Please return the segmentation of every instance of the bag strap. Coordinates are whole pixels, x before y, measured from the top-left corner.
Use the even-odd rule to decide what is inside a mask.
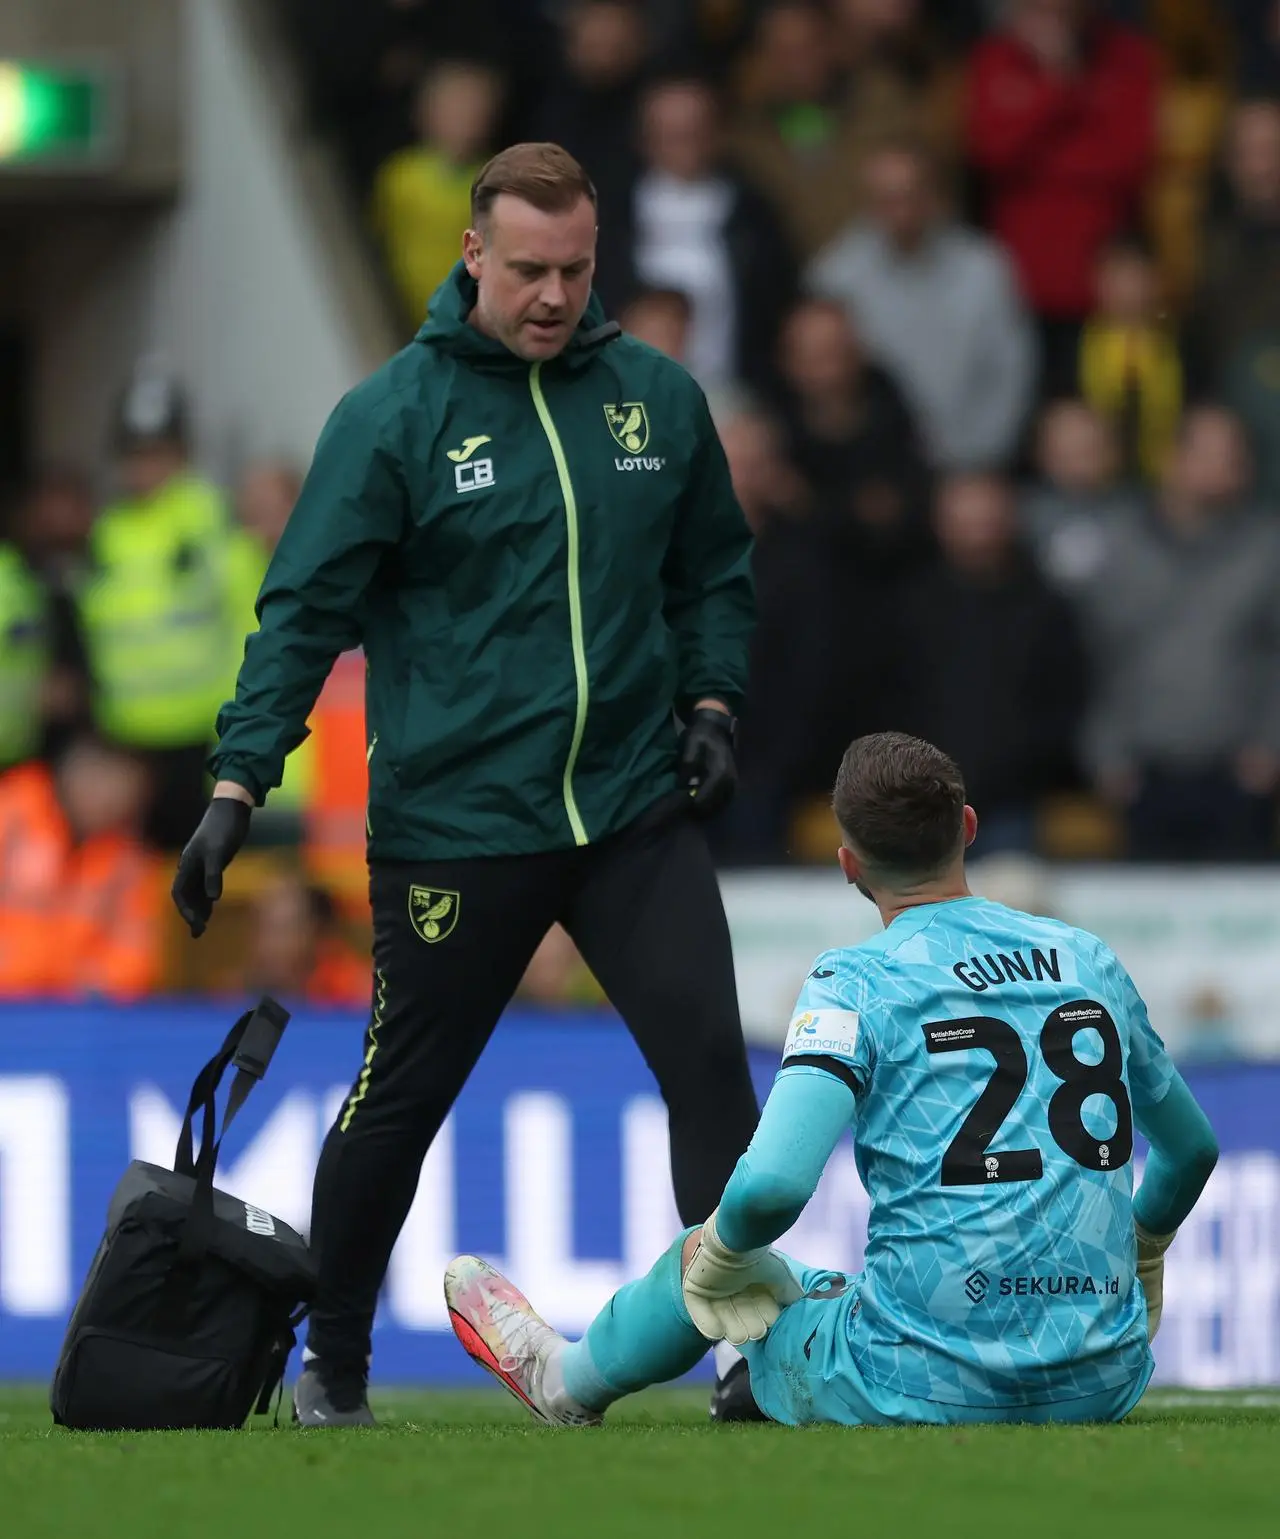
[[[266,1072],[291,1016],[287,1010],[266,996],[253,1011],[246,1012],[232,1028],[218,1052],[204,1066],[194,1081],[175,1156],[174,1171],[195,1178],[192,1201],[174,1266],[182,1271],[201,1261],[207,1249],[213,1225],[213,1181],[222,1140],[251,1091]],[[217,1133],[216,1093],[228,1064],[236,1068],[220,1129]],[[193,1158],[193,1121],[198,1110],[203,1114],[200,1154]]]
[[[203,1066],[193,1083],[175,1154],[174,1171],[182,1175],[198,1176],[202,1165],[216,1164],[215,1150],[244,1104],[254,1084],[263,1078],[290,1019],[290,1013],[269,997],[264,997],[256,1008],[243,1014],[231,1029],[217,1053]],[[215,1142],[213,1134],[216,1117],[215,1096],[228,1065],[233,1065],[237,1071],[228,1098],[221,1133]],[[193,1122],[198,1111],[205,1113],[199,1159],[193,1157]]]
[[[275,1395],[274,1419],[273,1426],[279,1428],[279,1414],[284,1392],[284,1381],[290,1356],[297,1340],[296,1332],[308,1312],[307,1306],[302,1306],[292,1314],[276,1339],[269,1357],[263,1382],[254,1411],[256,1415],[267,1415],[272,1409],[271,1400]]]

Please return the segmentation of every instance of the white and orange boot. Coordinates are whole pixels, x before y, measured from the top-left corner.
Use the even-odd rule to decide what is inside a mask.
[[[453,1331],[470,1357],[493,1376],[543,1423],[559,1426],[599,1426],[603,1417],[578,1405],[564,1392],[554,1360],[566,1341],[534,1311],[528,1300],[511,1281],[479,1257],[465,1255],[455,1258],[446,1269],[443,1288]]]

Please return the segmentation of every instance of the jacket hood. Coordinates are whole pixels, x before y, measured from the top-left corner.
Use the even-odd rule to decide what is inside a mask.
[[[416,342],[434,347],[479,367],[525,369],[529,365],[499,341],[483,334],[467,320],[477,301],[477,285],[460,260],[431,298],[428,318],[416,334]],[[607,321],[602,304],[593,289],[582,319],[559,359],[571,368],[587,363],[601,347],[621,334],[619,323]]]

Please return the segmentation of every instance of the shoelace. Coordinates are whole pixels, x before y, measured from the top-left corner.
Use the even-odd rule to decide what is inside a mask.
[[[551,1330],[544,1323],[505,1300],[490,1296],[488,1301],[491,1317],[498,1327],[506,1351],[499,1364],[504,1372],[528,1371],[530,1375],[530,1387],[534,1385],[535,1371],[540,1365],[537,1349],[540,1340]]]
[[[546,1338],[555,1334],[550,1327],[504,1300],[489,1298],[490,1316],[501,1331],[507,1351],[498,1363],[505,1373],[525,1375],[528,1393],[534,1401],[542,1400],[541,1381],[545,1360],[540,1354],[539,1347]],[[553,1406],[546,1401],[547,1409],[554,1418],[568,1424],[589,1426],[598,1424],[600,1417],[593,1413],[574,1409],[571,1405],[561,1403]],[[508,1324],[514,1319],[509,1340],[506,1335]]]

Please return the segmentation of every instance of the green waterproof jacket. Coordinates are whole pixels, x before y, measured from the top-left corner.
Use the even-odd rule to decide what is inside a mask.
[[[476,287],[460,264],[432,300],[431,317],[413,343],[340,401],[320,438],[303,492],[264,580],[235,695],[219,716],[213,772],[248,788],[260,802],[280,781],[284,757],[306,736],[305,720],[337,654],[360,645],[366,651],[370,858],[414,860],[553,851],[600,840],[626,826],[677,785],[677,713],[710,696],[735,708],[744,689],[753,612],[749,535],[703,395],[683,368],[605,321],[594,297],[571,343],[559,358],[529,365],[467,323]]]

